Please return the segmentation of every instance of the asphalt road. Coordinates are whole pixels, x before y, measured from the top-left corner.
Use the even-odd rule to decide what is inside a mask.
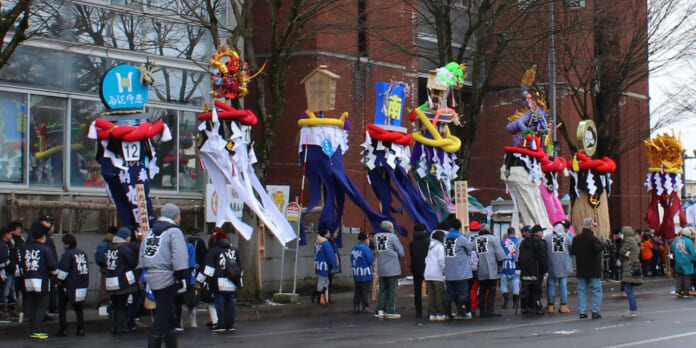
[[[577,313],[536,316],[516,315],[510,310],[503,310],[503,317],[488,319],[475,318],[465,321],[432,323],[415,319],[412,312],[404,311],[402,320],[377,319],[368,314],[350,314],[287,318],[272,320],[239,322],[236,334],[215,334],[203,328],[189,329],[179,335],[179,347],[209,347],[221,345],[239,347],[355,347],[359,346],[428,347],[451,347],[461,344],[492,347],[661,347],[693,347],[696,337],[696,299],[679,299],[669,294],[670,288],[637,290],[640,317],[624,319],[619,316],[628,308],[627,301],[611,293],[605,293],[602,309],[603,318],[595,320],[579,320]],[[108,334],[89,334],[84,337],[50,338],[44,341],[31,341],[27,339],[3,339],[0,343],[1,347],[146,347],[147,334],[142,332],[131,335],[114,337]],[[576,296],[570,296],[570,309],[575,309]]]

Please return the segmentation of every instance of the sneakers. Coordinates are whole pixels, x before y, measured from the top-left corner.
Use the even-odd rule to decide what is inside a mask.
[[[570,311],[567,305],[568,304],[561,304],[560,308],[559,309],[559,313],[564,313],[562,314],[569,313],[570,313]]]
[[[400,319],[401,317],[401,315],[396,313],[388,313],[383,316],[387,319]]]
[[[630,310],[621,315],[624,318],[628,318],[637,317],[639,315],[637,310],[633,311]]]
[[[180,326],[179,326],[175,328],[175,331],[178,332],[183,332],[184,330],[184,328]]]
[[[584,313],[580,313],[579,315],[579,319],[587,319],[588,317],[588,315]]]
[[[385,314],[383,310],[378,310],[376,314],[375,313],[375,317],[380,318],[380,319],[385,317]]]
[[[235,332],[236,330],[236,328],[234,327],[228,327],[227,329],[226,327],[226,332],[231,333]]]
[[[363,306],[362,313],[370,313],[373,311],[369,308],[371,307],[366,306],[364,308]]]
[[[435,315],[429,315],[429,321],[437,321],[437,317],[439,316]]]
[[[211,329],[214,332],[224,332],[227,330],[221,325],[215,324],[217,325],[213,325]]]
[[[455,320],[468,320],[472,318],[471,313],[466,313],[464,314],[460,314],[456,315]]]
[[[446,321],[447,319],[446,315],[442,314],[440,315],[436,315],[436,321]]]
[[[597,313],[598,312],[593,312],[591,316],[593,320],[594,319],[600,319],[602,318],[601,314]]]
[[[31,339],[47,339],[48,337],[49,336],[45,333],[36,332],[32,333],[31,333],[29,337]]]
[[[549,314],[553,314],[555,313],[555,309],[554,305],[550,304],[552,305],[548,305],[548,307],[547,311]]]

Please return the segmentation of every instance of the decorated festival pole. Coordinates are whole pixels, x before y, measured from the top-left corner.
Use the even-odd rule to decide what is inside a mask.
[[[138,238],[149,230],[150,221],[154,219],[154,213],[149,196],[149,182],[160,172],[156,164],[156,150],[151,141],[154,136],[162,133],[160,141],[165,142],[171,140],[171,133],[167,125],[160,120],[151,123],[146,121],[136,125],[137,120],[143,119],[144,107],[148,94],[148,85],[153,85],[152,70],[155,65],[148,62],[138,67],[121,65],[112,68],[103,76],[100,92],[101,98],[107,109],[102,118],[97,118],[90,126],[88,137],[97,140],[97,158],[101,164],[102,175],[107,185],[109,196],[116,206],[121,223],[125,226],[139,226]]]

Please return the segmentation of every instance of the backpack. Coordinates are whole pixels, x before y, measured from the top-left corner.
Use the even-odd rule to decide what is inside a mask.
[[[225,276],[234,282],[237,288],[241,288],[241,282],[242,270],[238,263],[226,257],[225,270]]]

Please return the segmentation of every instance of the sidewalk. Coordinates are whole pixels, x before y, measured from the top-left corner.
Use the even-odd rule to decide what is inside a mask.
[[[333,303],[326,307],[316,304],[312,304],[309,296],[300,296],[300,304],[279,304],[268,300],[264,303],[254,305],[238,304],[236,320],[240,322],[256,320],[262,320],[333,314],[349,314],[353,316],[352,291],[332,293]],[[412,282],[404,278],[400,280],[398,291],[398,303],[399,311],[406,319],[414,315]],[[86,332],[105,332],[109,330],[109,324],[108,317],[99,317],[97,309],[91,305],[84,309]],[[11,323],[0,323],[0,339],[12,337],[28,337],[29,333],[25,318],[25,324]],[[640,289],[645,290],[672,288],[675,280],[662,277],[657,278],[646,278]],[[602,281],[604,295],[619,294],[620,282]],[[207,311],[202,305],[198,310],[198,320],[199,328],[193,330],[206,330],[205,324],[209,321]],[[46,322],[42,328],[51,336],[58,331],[58,318],[52,321]],[[67,310],[69,333],[74,334],[75,327],[74,320],[74,312]],[[572,276],[568,281],[569,296],[576,296],[576,279]],[[149,327],[151,323],[151,318],[143,317],[141,323]],[[189,330],[187,313],[184,309],[184,323],[186,330]],[[142,328],[138,330],[146,332],[147,328]],[[501,290],[497,289],[498,298]],[[372,304],[374,310],[376,305]],[[500,302],[496,301],[499,307]]]

